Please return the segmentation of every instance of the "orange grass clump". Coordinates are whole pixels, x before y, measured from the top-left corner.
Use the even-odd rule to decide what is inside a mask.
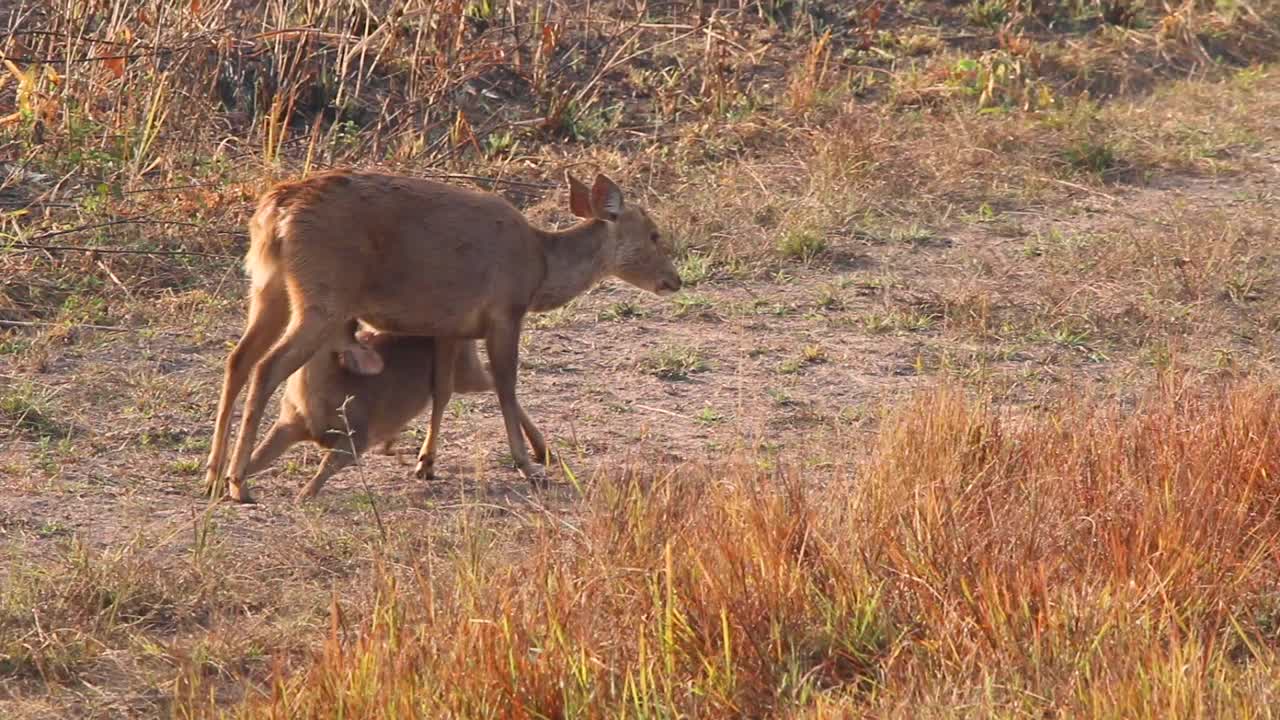
[[[746,463],[654,474],[626,472],[596,481],[578,520],[539,524],[526,553],[502,554],[482,532],[457,540],[456,560],[445,567],[426,563],[408,583],[384,573],[375,609],[358,631],[344,631],[336,605],[331,638],[303,672],[277,680],[271,696],[240,708],[242,717],[584,717],[939,716],[1032,713],[1046,717],[1262,716],[1277,704],[1276,645],[1280,638],[1277,554],[1280,549],[1280,392],[1260,384],[1210,389],[1168,384],[1134,407],[1060,407],[1014,417],[948,389],[924,392],[886,421],[864,466],[820,480],[793,469],[768,473]]]

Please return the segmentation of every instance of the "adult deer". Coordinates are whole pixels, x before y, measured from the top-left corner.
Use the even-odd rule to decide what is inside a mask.
[[[643,208],[625,203],[621,188],[601,174],[590,189],[567,172],[571,211],[583,221],[561,232],[534,228],[515,207],[498,195],[433,181],[371,172],[332,171],[277,186],[263,195],[249,224],[251,242],[244,265],[251,280],[248,326],[227,360],[206,475],[210,491],[222,480],[232,407],[247,380],[249,385],[240,431],[226,478],[228,494],[237,501],[249,501],[244,475],[265,406],[274,389],[319,350],[341,348],[348,323],[356,317],[381,332],[435,337],[432,411],[427,436],[419,455],[419,476],[430,476],[442,413],[448,401],[457,341],[484,338],[513,461],[524,476],[536,485],[546,481],[544,469],[531,461],[520,434],[521,409],[515,392],[520,334],[525,313],[559,308],[606,277],[614,277],[660,295],[677,291],[682,286],[658,227]]]

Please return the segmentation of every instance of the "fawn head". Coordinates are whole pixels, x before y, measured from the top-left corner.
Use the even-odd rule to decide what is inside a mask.
[[[659,295],[666,295],[678,291],[682,284],[672,260],[672,247],[663,237],[657,225],[642,207],[625,204],[622,191],[612,180],[602,174],[598,175],[590,189],[566,171],[566,178],[570,187],[570,209],[579,218],[599,220],[605,223],[614,254],[610,273],[628,283]]]
[[[337,351],[338,365],[343,369],[354,374],[370,376],[379,374],[385,369],[384,360],[377,347],[379,335],[373,331],[362,329],[355,333],[354,339],[346,344]]]

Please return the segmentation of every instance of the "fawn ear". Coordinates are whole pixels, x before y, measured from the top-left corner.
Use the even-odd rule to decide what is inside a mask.
[[[592,207],[592,195],[590,190],[566,169],[565,176],[570,189],[570,208],[573,214],[579,218],[590,219],[595,217]]]
[[[624,204],[622,191],[612,180],[602,174],[597,174],[591,193],[591,205],[594,217],[601,220],[616,221],[623,210]]]
[[[380,374],[385,368],[382,356],[374,349],[361,345],[354,345],[346,348],[339,353],[339,365],[348,371],[356,374],[369,376]]]

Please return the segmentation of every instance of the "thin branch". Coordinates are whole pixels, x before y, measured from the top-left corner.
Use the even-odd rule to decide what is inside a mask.
[[[346,431],[346,435],[358,478],[368,497],[378,530],[384,546],[388,543],[388,536],[379,511],[375,497],[365,478],[361,457],[354,443],[354,432],[351,428],[347,413],[347,407],[354,398],[348,395],[338,409]]]
[[[214,228],[210,229],[195,223],[184,221],[176,221],[145,218],[119,218],[113,220],[85,225],[46,233],[29,238],[30,241],[36,241],[73,233],[113,226],[134,224],[139,225],[165,225],[189,227],[205,230],[216,234],[243,237],[243,233],[232,230]]]
[[[513,180],[503,178],[456,173],[425,173],[429,177],[442,179],[465,180],[494,184],[500,184],[525,187],[536,189],[556,189],[556,184],[548,183]]]
[[[16,63],[43,64],[66,63],[64,64],[98,62],[110,60],[131,60],[169,55],[180,50],[188,49],[190,45],[186,45],[173,48],[157,48],[152,52],[93,56],[78,58],[48,57],[18,56],[9,56],[0,54],[0,59],[8,60]]]
[[[6,250],[10,248],[26,251],[43,251],[52,252],[73,251],[106,254],[135,255],[162,256],[195,256],[234,260],[239,258],[231,255],[194,251],[180,251],[142,250],[119,248],[92,247],[57,245],[44,245],[14,242],[3,246]]]
[[[137,329],[132,327],[76,323],[7,320],[0,319],[0,327],[62,327],[81,328],[95,330],[121,332],[131,332]],[[148,328],[148,332],[180,337],[187,337],[186,333],[174,331]]]

